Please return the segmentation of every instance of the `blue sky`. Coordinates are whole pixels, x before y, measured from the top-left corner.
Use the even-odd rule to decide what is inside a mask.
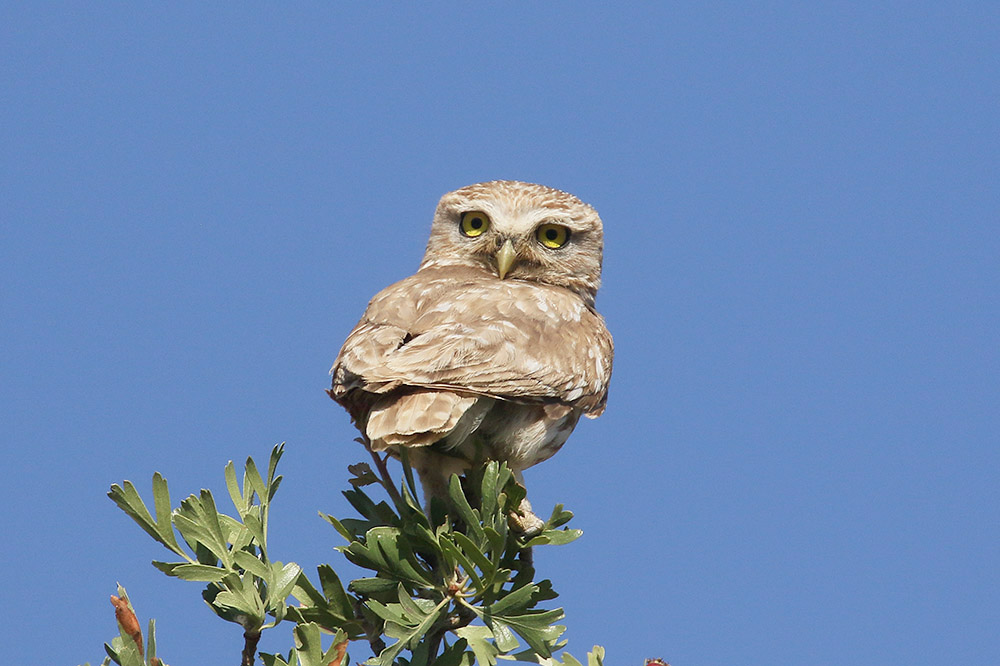
[[[224,495],[222,467],[286,441],[285,478],[272,518],[272,555],[313,569],[321,561],[340,565],[339,538],[315,513],[346,515],[345,466],[363,458],[346,414],[324,396],[329,365],[372,294],[417,268],[438,196],[460,186],[497,177],[537,182],[571,191],[600,210],[606,229],[605,280],[597,302],[616,339],[617,355],[608,412],[581,425],[558,456],[526,473],[535,507],[565,503],[586,535],[573,545],[537,554],[539,568],[561,594],[572,653],[603,643],[615,665],[657,656],[684,665],[1000,663],[1000,306],[1000,11],[994,3],[663,3],[611,8],[598,3],[377,5],[5,3],[0,9],[0,376],[4,471],[3,642],[8,663],[97,663],[115,627],[108,597],[122,581],[143,617],[157,617],[161,655],[172,665],[233,662],[241,644],[237,629],[212,617],[194,585],[165,578],[148,564],[166,555],[104,496],[109,484],[131,478],[148,497],[151,472],[164,473],[177,499],[206,486]],[[270,652],[288,644],[282,629],[261,643]]]

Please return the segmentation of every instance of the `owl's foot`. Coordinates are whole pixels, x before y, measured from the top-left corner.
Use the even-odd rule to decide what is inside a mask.
[[[539,518],[533,511],[529,501],[526,498],[521,501],[517,510],[508,515],[509,523],[514,530],[528,538],[532,537],[540,533],[544,527],[544,521]]]

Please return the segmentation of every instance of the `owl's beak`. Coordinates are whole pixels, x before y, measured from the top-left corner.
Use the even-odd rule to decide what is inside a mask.
[[[496,257],[498,275],[502,281],[513,266],[516,260],[516,254],[511,240],[507,238],[497,252]]]

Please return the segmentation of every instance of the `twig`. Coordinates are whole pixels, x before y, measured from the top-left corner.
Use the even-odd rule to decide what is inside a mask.
[[[384,462],[388,459],[389,453],[384,458],[380,456],[371,447],[366,436],[362,440],[365,447],[373,459],[381,477],[383,486],[396,506],[401,508],[407,506],[395,485],[389,473],[387,466]]]
[[[261,636],[260,632],[251,633],[249,632],[244,632],[245,643],[244,648],[242,653],[241,666],[254,666],[257,647]]]

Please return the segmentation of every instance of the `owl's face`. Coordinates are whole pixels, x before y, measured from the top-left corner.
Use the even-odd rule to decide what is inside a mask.
[[[564,287],[578,293],[592,304],[600,281],[603,244],[602,222],[595,210],[572,195],[552,188],[515,181],[492,181],[468,186],[444,195],[438,205],[421,269],[435,266],[458,265],[472,267],[493,275],[499,280],[510,279],[540,282]]]

